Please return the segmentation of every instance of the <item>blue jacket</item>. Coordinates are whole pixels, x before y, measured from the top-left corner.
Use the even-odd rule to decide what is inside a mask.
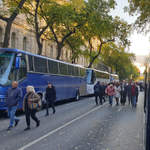
[[[5,97],[5,101],[6,107],[9,107],[10,108],[14,106],[18,106],[18,102],[22,99],[22,90],[21,89],[17,87],[18,88],[11,88],[13,87],[9,88],[6,92]]]

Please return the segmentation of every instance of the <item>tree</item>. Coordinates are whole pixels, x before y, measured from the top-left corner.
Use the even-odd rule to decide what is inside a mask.
[[[49,6],[46,10],[45,15],[48,16],[48,20],[46,21],[50,22],[49,29],[50,27],[50,31],[48,31],[44,34],[47,39],[56,43],[57,45],[57,55],[56,59],[59,60],[60,58],[61,51],[64,46],[69,43],[67,42],[69,37],[73,36],[73,34],[77,33],[79,28],[84,24],[86,23],[88,16],[87,12],[86,14],[85,12],[85,8],[83,9],[81,8],[80,10],[75,7],[74,3],[70,2],[60,5],[59,3],[55,3],[55,5],[49,5]],[[78,6],[82,7],[81,5]]]
[[[85,40],[89,41],[88,42],[87,50],[85,52],[85,57],[88,57],[89,59],[90,65],[87,67],[91,67],[94,61],[99,58],[99,56],[101,52],[102,46],[109,42],[116,41],[116,43],[123,44],[121,45],[126,46],[130,45],[130,41],[128,39],[129,36],[131,31],[131,26],[126,22],[118,17],[113,18],[109,13],[111,8],[112,10],[115,6],[115,2],[113,1],[108,1],[96,0],[92,0],[88,3],[87,4],[87,8],[94,8],[91,12],[90,19],[88,19],[88,23],[83,27],[81,32],[83,33]],[[94,48],[92,41],[94,39],[96,39],[97,40],[99,44],[97,47],[98,48]]]
[[[125,48],[120,45],[121,46],[119,46],[114,43],[107,43],[107,44],[103,46],[101,54],[101,59],[104,64],[108,66],[110,66],[110,67],[112,71],[116,71],[118,74],[120,78],[120,80],[122,80],[126,78],[131,78],[131,74],[132,74],[132,78],[136,78],[138,74],[138,70],[136,70],[132,63],[135,59],[135,55],[133,53],[129,53],[125,51]]]
[[[83,55],[83,51],[81,49],[81,45],[84,45],[84,41],[80,35],[78,34],[74,34],[76,35],[70,36],[70,37],[66,39],[66,44],[67,42],[68,48],[69,48],[71,52],[71,55],[70,59],[72,64],[75,64],[77,59],[79,58],[79,56]]]
[[[25,14],[26,18],[26,20],[30,26],[31,24],[35,30],[36,36],[36,40],[38,47],[38,54],[41,55],[42,51],[43,44],[41,40],[41,38],[46,30],[48,29],[50,22],[46,20],[48,20],[46,15],[45,14],[45,10],[47,5],[50,5],[56,2],[52,0],[26,0],[26,4],[23,8],[22,13]]]
[[[129,4],[129,7],[125,7],[125,11],[129,13],[129,15],[133,16],[136,15],[137,17],[137,18],[134,24],[135,28],[140,32],[143,32],[148,33],[150,30],[150,3],[149,1],[141,0],[128,0]]]
[[[5,30],[4,42],[2,47],[6,47],[6,49],[9,45],[10,36],[10,32],[12,25],[13,22],[16,18],[23,6],[25,2],[25,0],[18,0],[14,1],[10,0],[3,0],[3,5],[9,8],[8,10],[4,12],[2,11],[1,10],[0,19],[1,19],[7,23]]]

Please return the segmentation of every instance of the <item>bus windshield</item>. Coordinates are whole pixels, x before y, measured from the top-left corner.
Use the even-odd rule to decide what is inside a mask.
[[[13,65],[15,53],[6,51],[0,51],[0,85],[2,86],[6,85],[10,85],[14,79],[10,80],[9,75],[12,68],[12,63]],[[14,68],[13,68],[14,70],[16,69]]]
[[[91,82],[91,78],[92,70],[86,70],[87,83],[90,84]]]

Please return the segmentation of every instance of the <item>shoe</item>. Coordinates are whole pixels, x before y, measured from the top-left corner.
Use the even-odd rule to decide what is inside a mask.
[[[50,115],[48,114],[44,115],[46,116]]]
[[[54,110],[52,114],[55,114],[55,112]]]
[[[39,119],[36,125],[38,127],[40,125],[40,121]]]
[[[23,130],[26,131],[30,129],[30,127],[27,127]]]
[[[11,130],[12,128],[13,127],[8,127],[7,131]]]
[[[19,119],[17,120],[15,120],[15,126],[17,126],[19,121],[21,120]]]

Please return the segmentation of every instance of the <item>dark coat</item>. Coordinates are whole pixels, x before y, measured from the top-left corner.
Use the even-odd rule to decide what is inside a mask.
[[[96,96],[100,96],[102,93],[102,87],[98,82],[94,87],[94,95]],[[97,88],[98,90],[99,91],[96,90]]]
[[[127,92],[128,96],[132,97],[131,96],[131,87],[133,86],[129,85],[127,87]]]
[[[45,97],[46,101],[55,101],[57,99],[56,95],[56,91],[54,86],[50,87],[52,88],[47,87],[46,89],[46,93]]]

